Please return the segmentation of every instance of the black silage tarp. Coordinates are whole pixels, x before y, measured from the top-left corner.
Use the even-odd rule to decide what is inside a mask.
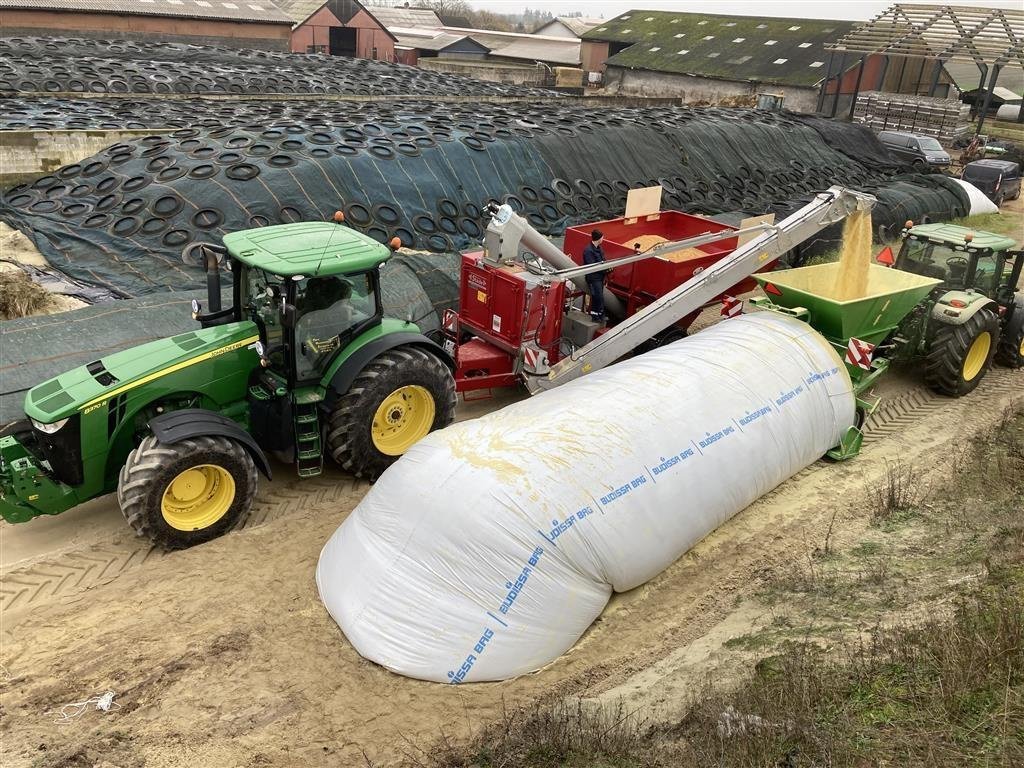
[[[934,178],[903,174],[900,166],[881,162],[859,126],[751,110],[684,108],[613,109],[549,104],[415,104],[366,103],[335,106],[317,119],[253,122],[238,114],[239,126],[185,128],[112,146],[93,157],[6,192],[0,202],[0,218],[28,235],[57,270],[126,297],[201,287],[204,279],[194,254],[199,243],[218,241],[229,231],[284,222],[330,218],[337,209],[345,210],[348,224],[383,242],[397,235],[405,247],[447,255],[480,242],[488,200],[509,202],[545,234],[559,235],[567,224],[621,215],[629,188],[662,184],[664,208],[713,214],[733,211],[786,214],[817,192],[837,183],[878,194],[875,222],[889,229],[909,218],[947,219],[966,213],[964,193]]]

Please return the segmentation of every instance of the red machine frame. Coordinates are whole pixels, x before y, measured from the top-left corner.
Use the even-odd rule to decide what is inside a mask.
[[[457,359],[456,388],[461,392],[517,385],[523,368],[535,368],[539,357],[544,365],[555,365],[562,357],[563,322],[573,300],[583,294],[562,276],[537,274],[520,263],[498,265],[483,258],[483,251],[462,255],[459,312],[446,311],[443,324],[447,347]],[[734,237],[696,247],[673,257],[657,256],[612,269],[606,286],[622,301],[629,317],[734,251],[739,241]],[[608,261],[636,254],[636,238],[654,234],[672,243],[704,234],[734,231],[738,228],[702,217],[674,211],[665,211],[631,219],[619,218],[569,228],[566,232],[564,250],[576,263],[582,263],[582,253],[596,227],[604,233],[603,250]],[[684,333],[700,312],[698,308],[675,325]],[[757,283],[751,278],[728,290],[735,292],[751,291]],[[771,269],[776,261],[766,262],[762,269]],[[721,301],[721,295],[705,306]]]

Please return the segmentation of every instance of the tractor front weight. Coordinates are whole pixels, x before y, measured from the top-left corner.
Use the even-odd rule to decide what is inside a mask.
[[[24,522],[40,515],[56,515],[80,503],[74,489],[51,478],[26,448],[14,436],[0,437],[0,516],[8,523]]]

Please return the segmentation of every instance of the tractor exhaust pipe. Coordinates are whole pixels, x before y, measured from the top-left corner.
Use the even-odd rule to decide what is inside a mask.
[[[203,246],[202,251],[206,275],[208,307],[209,314],[219,313],[222,309],[221,296],[220,263],[217,255],[211,248]]]

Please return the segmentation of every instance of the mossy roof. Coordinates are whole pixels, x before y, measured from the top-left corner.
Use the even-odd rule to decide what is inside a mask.
[[[767,84],[813,86],[823,78],[828,67],[828,53],[823,46],[835,41],[855,27],[857,23],[849,21],[718,15],[656,11],[633,10],[605,22],[584,34],[582,39],[615,43],[634,43],[606,60],[610,66],[685,74],[725,80],[761,82]],[[847,67],[855,63],[848,58]]]

